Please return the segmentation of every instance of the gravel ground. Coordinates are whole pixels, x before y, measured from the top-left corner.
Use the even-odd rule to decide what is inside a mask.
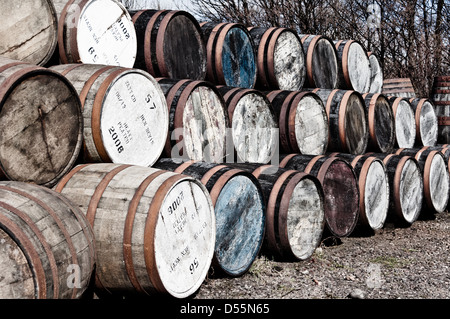
[[[260,255],[246,274],[237,278],[218,277],[211,273],[192,299],[369,299],[450,299],[450,214],[446,212],[436,215],[434,220],[419,220],[407,228],[396,228],[389,224],[372,236],[352,236],[340,239],[333,238],[324,240],[308,260],[297,262],[283,262],[271,260],[264,255]]]

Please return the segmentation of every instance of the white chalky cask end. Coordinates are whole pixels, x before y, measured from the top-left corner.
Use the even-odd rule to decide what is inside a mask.
[[[156,80],[149,74],[142,70],[91,64],[66,64],[53,67],[51,68],[63,74],[72,83],[79,93],[83,106],[83,114],[85,121],[84,136],[86,156],[93,162],[108,162],[147,166],[153,165],[162,153],[167,139],[169,118],[167,104],[164,94]]]
[[[439,76],[434,79],[432,94],[431,99],[435,107],[435,111],[438,118],[438,144],[446,144],[450,143],[450,76]]]
[[[353,40],[341,40],[334,42],[337,50],[339,65],[339,75],[338,88],[345,89],[354,90],[361,93],[369,93],[371,76],[371,68],[369,58],[366,50],[360,42]]]
[[[2,1],[0,4],[0,21],[2,21],[2,26],[0,29],[0,55],[13,59],[23,61],[41,66],[46,64],[52,56],[57,46],[57,31],[58,25],[56,12],[51,0],[28,0],[24,1],[14,1],[16,2]]]
[[[192,160],[209,162],[210,163],[222,163],[227,155],[227,129],[230,128],[230,121],[225,101],[215,86],[208,82],[204,81],[182,80],[159,78],[157,80],[161,87],[165,95],[169,110],[169,135],[164,152],[165,156],[171,158],[187,158]]]
[[[415,114],[410,102],[406,98],[392,96],[388,98],[390,104],[395,118],[395,148],[410,148],[414,147],[416,139],[416,127]]]
[[[298,153],[312,155],[324,155],[327,149],[329,138],[329,124],[325,106],[322,101],[315,93],[309,92],[289,91],[279,90],[277,91],[271,91],[266,93],[269,100],[271,102],[279,121],[280,137],[280,146],[282,151],[288,153]]]
[[[60,194],[48,188],[28,183],[10,181],[0,183],[0,273],[2,274],[0,284],[0,298],[5,299],[78,299],[86,292],[93,274],[96,261],[96,255],[94,233],[86,218],[78,208],[66,198]]]
[[[339,65],[337,53],[334,43],[330,38],[322,35],[305,35],[299,34],[305,52],[306,62],[306,78],[305,87],[312,88],[336,89],[338,85],[339,69]]]
[[[258,71],[257,88],[294,91],[302,89],[306,78],[306,71],[305,54],[299,37],[295,31],[287,28],[276,28],[253,27],[248,29],[253,40],[255,49],[257,53],[257,65]]]
[[[415,113],[416,129],[416,138],[415,145],[416,147],[429,146],[435,146],[437,142],[438,136],[438,119],[436,115],[434,106],[431,101],[432,100],[421,98],[410,99],[411,105]]]
[[[61,181],[55,189],[60,192],[81,208],[93,228],[97,244],[97,274],[96,288],[117,295],[137,294],[146,295],[168,295],[178,298],[185,298],[190,296],[200,287],[210,267],[215,245],[215,216],[211,198],[206,188],[200,181],[184,175],[148,167],[113,164],[88,164],[78,166]]]
[[[0,137],[0,159],[1,169],[9,180],[28,182],[51,187],[72,168],[81,150],[83,137],[83,121],[78,94],[69,81],[58,73],[45,68],[6,58],[0,56],[0,126],[2,133]]]
[[[278,125],[277,118],[270,102],[264,94],[259,91],[251,89],[224,87],[218,87],[219,92],[221,93],[228,107],[228,114],[231,124],[233,144],[239,161],[245,162],[266,164],[271,161],[277,149],[278,143]]]
[[[137,41],[136,32],[129,13],[121,3],[115,0],[72,0],[68,1],[54,0],[59,20],[58,33],[58,46],[60,58],[63,63],[90,63],[112,65],[127,67],[131,68],[135,64],[137,49]]]
[[[368,93],[376,94],[377,93],[382,93],[383,86],[384,76],[383,70],[380,64],[380,62],[377,56],[372,52],[368,52],[369,59],[371,71],[371,75],[370,88]]]

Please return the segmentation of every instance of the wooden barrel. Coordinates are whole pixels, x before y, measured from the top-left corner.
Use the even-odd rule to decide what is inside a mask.
[[[394,114],[395,122],[395,148],[410,148],[414,147],[416,139],[416,126],[415,115],[410,102],[406,99],[401,97],[388,97],[389,102]]]
[[[424,147],[420,149],[415,148],[411,149],[398,149],[395,154],[405,156],[410,156],[415,158],[418,162],[422,172],[423,177],[424,193],[425,204],[424,207],[424,216],[431,214],[444,212],[447,206],[449,198],[450,182],[449,174],[446,162],[444,156],[440,151],[427,147]]]
[[[329,125],[329,138],[328,151],[333,152],[340,152],[358,155],[365,153],[368,146],[369,136],[369,129],[367,117],[367,112],[364,100],[361,94],[356,91],[346,90],[337,90],[315,89],[312,92],[317,94],[322,100],[325,106],[328,117]]]
[[[338,88],[342,89],[353,90],[362,93],[366,93],[370,91],[371,77],[371,67],[368,55],[366,50],[361,43],[355,40],[340,40],[338,41],[334,41],[336,47],[339,67],[338,70],[339,77],[338,84]]]
[[[174,158],[187,158],[192,160],[216,163],[222,163],[227,155],[227,129],[231,127],[226,105],[224,99],[218,91],[216,87],[209,82],[205,81],[181,80],[158,78],[158,81],[165,95],[169,110],[169,137],[167,141],[164,153],[165,157]]]
[[[180,10],[142,10],[138,11],[130,11],[136,31],[138,47],[135,67],[145,70],[155,77],[164,77],[176,79],[181,79],[204,80],[206,76],[206,66],[207,60],[206,47],[202,37],[202,32],[199,23],[190,13]]]
[[[228,114],[230,121],[232,133],[232,138],[238,161],[243,162],[257,163],[266,164],[270,162],[278,148],[278,142],[279,138],[277,117],[270,102],[262,92],[253,89],[235,88],[222,86],[217,88],[223,97],[228,108]]]
[[[324,155],[327,149],[329,138],[329,126],[328,119],[324,103],[315,93],[309,92],[291,91],[280,90],[267,92],[266,94],[276,113],[279,123],[280,144],[282,152],[287,153],[298,153],[310,155]]]
[[[248,29],[252,38],[257,54],[257,83],[256,85],[258,89],[273,90],[281,90],[298,91],[302,89],[304,85],[306,76],[306,67],[304,50],[300,39],[298,35],[294,30],[286,28],[278,27],[267,28],[263,27],[252,27]]]
[[[324,203],[325,217],[328,233],[337,237],[348,237],[353,231],[358,223],[360,196],[357,177],[353,168],[346,160],[335,157],[329,157],[322,155],[316,156],[293,154],[284,156],[280,164],[281,168],[291,169],[313,175],[321,182],[325,197]]]
[[[388,173],[390,192],[390,203],[386,223],[392,223],[398,226],[409,226],[415,222],[418,218],[422,209],[424,196],[423,191],[424,187],[421,169],[417,161],[414,157],[399,155],[375,153],[371,155],[382,159]]]
[[[333,41],[328,37],[321,35],[304,35],[300,34],[300,36],[305,53],[306,59],[306,78],[305,87],[312,88],[336,89],[338,85],[338,75],[339,70],[337,54]]]
[[[65,64],[50,68],[65,76],[75,87],[80,97],[82,103],[84,123],[84,154],[86,162],[108,162],[147,166],[151,166],[160,156],[164,148],[168,134],[168,124],[169,120],[168,109],[164,94],[156,80],[149,74],[142,70],[93,64]]]
[[[258,180],[262,188],[265,200],[266,214],[266,228],[263,246],[263,254],[281,260],[289,260],[294,261],[305,260],[311,257],[321,241],[325,224],[324,197],[322,186],[316,177],[297,171],[284,169],[277,166],[248,163],[241,163],[228,165],[251,172]]]
[[[115,0],[52,0],[55,6],[58,18],[58,46],[59,58],[63,64],[72,63],[79,63],[113,65],[132,68],[136,60],[137,46],[137,42],[136,31],[132,22],[130,14],[120,2]]]
[[[257,59],[252,38],[246,27],[241,24],[235,23],[221,23],[208,22],[200,24],[201,26],[207,50],[207,80],[217,85],[223,85],[232,87],[251,88],[255,87],[257,79]]]
[[[383,69],[377,56],[372,52],[368,52],[369,61],[370,63],[371,73],[371,77],[369,93],[373,93],[374,94],[378,93],[382,93],[383,87],[384,76]]]
[[[386,153],[392,153],[395,146],[395,119],[393,111],[387,97],[378,93],[373,94],[371,93],[365,93],[363,96],[367,110],[369,131],[369,139],[367,151]]]
[[[438,118],[438,144],[446,144],[450,143],[450,76],[439,76],[434,78],[434,81],[432,90],[432,94],[430,98],[435,106],[435,111]]]
[[[114,295],[124,296],[128,294],[151,295],[167,295],[179,298],[186,298],[193,294],[203,282],[210,267],[214,250],[215,236],[215,217],[210,195],[202,183],[191,177],[148,167],[101,163],[81,165],[74,168],[55,188],[81,209],[92,226],[96,240],[97,253],[96,288],[100,291]]]
[[[385,223],[389,209],[390,199],[390,193],[389,181],[386,168],[382,160],[370,155],[353,155],[341,153],[333,153],[328,156],[335,156],[347,160],[353,168],[358,179],[359,192],[360,192],[359,215],[357,228],[363,232],[369,232],[382,229]]]
[[[435,112],[434,106],[429,99],[423,99],[416,98],[410,100],[411,105],[415,114],[416,130],[416,138],[415,145],[416,147],[429,146],[435,146],[437,142],[438,136],[438,121],[437,116]]]
[[[48,188],[23,182],[8,181],[0,183],[0,271],[1,275],[0,294],[0,299],[74,299],[81,298],[88,288],[93,273],[96,260],[96,254],[93,230],[78,207],[63,196]]]
[[[8,179],[16,181],[28,182],[51,187],[72,168],[79,155],[82,144],[83,121],[78,94],[70,82],[58,73],[45,68],[6,58],[0,56],[0,130],[0,162],[1,170]]]
[[[4,1],[0,2],[0,21],[2,21],[2,26],[0,32],[0,55],[11,59],[18,60],[42,66],[49,61],[56,49],[57,43],[57,31],[58,25],[56,12],[53,4],[51,0],[28,0],[16,2],[13,6],[10,2]]]
[[[249,172],[239,169],[235,169],[224,165],[190,161],[180,161],[162,158],[154,166],[155,168],[164,169],[196,178],[204,184],[210,193],[215,212],[216,224],[216,238],[214,254],[212,264],[215,273],[223,273],[235,277],[245,274],[253,263],[259,252],[263,242],[265,226],[265,208],[264,196],[258,180]]]
[[[400,97],[411,99],[409,98],[416,98],[416,93],[410,78],[394,78],[392,79],[384,79],[383,84],[383,92],[382,90],[383,95]]]

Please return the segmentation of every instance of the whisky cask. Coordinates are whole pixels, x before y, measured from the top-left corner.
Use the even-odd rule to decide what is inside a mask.
[[[206,76],[206,48],[199,23],[190,13],[180,10],[140,10],[130,12],[136,30],[138,47],[135,67],[145,70],[155,77],[164,77],[176,79],[181,79],[204,80]]]
[[[406,98],[391,96],[393,97],[388,97],[389,103],[393,111],[394,116],[395,120],[395,148],[410,148],[414,147],[417,133],[416,129],[416,125],[415,114],[410,102]]]
[[[132,68],[135,62],[137,50],[137,41],[136,32],[129,13],[119,1],[113,0],[52,0],[55,6],[58,18],[58,51],[60,60],[63,64],[72,63],[78,63],[112,65]]]
[[[236,161],[266,164],[270,162],[278,148],[279,137],[278,132],[278,124],[277,117],[271,103],[263,93],[254,89],[235,88],[222,86],[217,88],[224,99],[228,109],[228,114],[231,126],[232,138],[233,143],[236,154]]]
[[[372,52],[368,52],[369,59],[371,71],[371,77],[369,93],[375,94],[378,93],[382,93],[383,87],[384,76],[383,69],[377,56]]]
[[[357,224],[359,216],[360,194],[358,184],[358,179],[354,170],[350,164],[345,160],[337,157],[328,157],[323,155],[315,156],[307,155],[291,154],[283,157],[280,163],[280,168],[291,169],[315,176],[320,182],[322,186],[324,194],[324,206],[327,235],[339,237],[347,237],[351,235]]]
[[[73,166],[79,155],[83,140],[83,120],[80,105],[80,99],[72,84],[64,77],[52,70],[23,62],[0,57],[0,130],[0,162],[1,170],[8,180],[28,182],[50,187],[56,184]]]
[[[438,136],[438,119],[435,110],[434,106],[429,99],[423,99],[416,98],[410,100],[411,105],[415,114],[416,130],[416,136],[415,147],[430,146],[435,146],[437,142]]]
[[[0,286],[0,299],[76,299],[81,298],[87,289],[93,276],[96,259],[95,239],[93,231],[87,220],[78,207],[60,194],[46,187],[22,182],[9,181],[0,183],[0,271],[1,275]]]
[[[214,207],[216,222],[216,240],[212,266],[216,275],[222,273],[234,277],[241,276],[247,272],[259,254],[263,241],[266,222],[264,195],[257,179],[249,172],[219,164],[190,161],[179,161],[172,159],[161,158],[154,166],[155,168],[164,169],[196,178],[204,184],[210,193]]]
[[[257,81],[256,88],[263,90],[279,90],[298,91],[302,89],[304,85],[306,77],[306,66],[304,50],[300,39],[297,33],[292,29],[277,27],[266,28],[262,27],[252,27],[248,29],[252,38],[257,58]]]
[[[383,89],[382,93],[388,96],[393,96],[406,98],[410,99],[412,98],[416,98],[415,90],[410,78],[395,78],[393,79],[384,79],[383,84]]]
[[[435,106],[435,111],[438,118],[438,144],[446,144],[450,143],[450,80],[450,76],[439,76],[434,78],[434,81],[432,90],[432,94],[430,98],[432,102]]]
[[[215,236],[215,217],[210,195],[202,183],[196,179],[183,175],[148,167],[101,163],[76,166],[54,189],[64,195],[82,210],[93,229],[96,240],[97,254],[97,262],[95,288],[102,293],[117,296],[126,296],[131,294],[145,296],[165,295],[177,298],[185,298],[191,296],[202,284],[210,267],[214,250]]]
[[[57,43],[57,32],[58,24],[56,12],[53,4],[51,0],[28,0],[24,1],[17,1],[13,3],[4,0],[0,4],[0,21],[2,21],[2,26],[0,29],[0,55],[12,59],[26,62],[37,65],[43,66],[49,61],[56,49]]]
[[[137,69],[132,69],[94,64],[64,64],[50,68],[65,76],[75,87],[80,97],[82,104],[84,124],[84,162],[108,162],[147,166],[151,166],[160,156],[163,151],[168,135],[168,124],[169,120],[168,109],[164,94],[156,80],[147,72]]]
[[[298,153],[310,155],[324,155],[327,149],[329,138],[329,126],[328,119],[324,103],[315,93],[294,91],[276,90],[275,91],[265,92],[274,109],[279,122],[280,150],[285,153]]]

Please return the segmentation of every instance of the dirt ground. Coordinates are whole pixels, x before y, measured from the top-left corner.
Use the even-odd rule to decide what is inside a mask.
[[[388,224],[381,230],[371,236],[359,236],[353,235],[347,238],[324,240],[308,260],[297,262],[283,262],[271,260],[262,254],[256,259],[247,273],[238,278],[220,277],[210,274],[193,299],[365,299],[450,299],[450,214],[446,212],[436,215],[434,220],[418,220],[408,228],[398,228]]]

